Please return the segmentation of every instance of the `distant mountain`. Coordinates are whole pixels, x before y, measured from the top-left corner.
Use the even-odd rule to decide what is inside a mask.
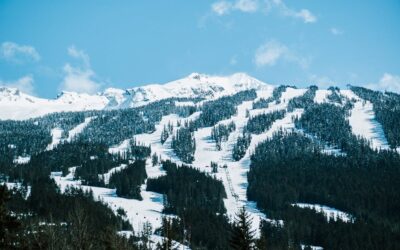
[[[193,73],[184,78],[163,84],[153,84],[132,88],[125,90],[113,88],[108,88],[104,92],[93,95],[70,92],[63,92],[55,99],[44,99],[31,96],[23,93],[17,89],[13,88],[0,87],[0,119],[8,119],[21,120],[36,117],[55,112],[111,109],[115,109],[137,107],[152,102],[174,97],[189,98],[199,98],[214,99],[222,96],[235,94],[240,91],[254,89],[259,90],[272,88],[272,86],[258,80],[244,73],[238,73],[228,76],[213,76],[197,73]]]

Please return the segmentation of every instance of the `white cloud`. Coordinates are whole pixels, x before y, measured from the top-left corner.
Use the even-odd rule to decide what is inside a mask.
[[[34,94],[34,85],[33,87],[34,80],[32,76],[31,75],[27,75],[27,76],[22,77],[15,81],[9,82],[4,82],[0,80],[0,86],[2,86],[12,88],[16,88],[18,89],[24,93],[31,94],[31,95]]]
[[[9,61],[16,63],[22,63],[28,61],[39,61],[41,58],[39,54],[34,47],[27,45],[20,45],[16,43],[12,42],[4,42],[1,44],[0,55],[1,57]]]
[[[267,66],[271,66],[275,65],[279,61],[286,61],[296,63],[303,68],[307,68],[309,63],[308,59],[298,56],[285,45],[278,42],[274,40],[269,41],[262,45],[256,50],[254,58],[254,62],[258,67]]]
[[[233,1],[219,0],[221,1],[214,2],[211,6],[212,12],[219,16],[227,15],[234,11],[237,11],[249,13],[254,13],[260,10],[265,14],[269,12],[274,10],[284,16],[295,18],[301,20],[305,23],[313,23],[317,21],[317,17],[308,9],[303,9],[297,10],[290,8],[285,4],[283,0],[262,0],[264,1],[256,0],[237,0]]]
[[[271,0],[273,1],[269,2],[269,6],[272,6],[277,8],[282,15],[286,16],[300,19],[305,23],[313,23],[317,21],[317,18],[310,10],[306,9],[302,9],[298,11],[290,8],[282,1],[284,0]]]
[[[211,6],[212,11],[218,15],[220,16],[228,14],[232,11],[235,10],[248,13],[255,12],[257,11],[259,6],[258,4],[258,0],[238,0],[234,2],[224,1],[222,1],[214,2]]]
[[[343,33],[343,31],[337,28],[333,27],[330,29],[330,30],[332,34],[337,36],[338,35],[342,35]]]
[[[237,0],[233,7],[238,10],[239,10],[243,12],[254,12],[258,10],[258,1],[256,0]]]
[[[91,69],[89,56],[82,50],[79,50],[72,46],[68,48],[68,54],[72,57],[79,60],[83,62],[83,66],[74,66],[69,63],[66,63],[63,68],[65,75],[60,87],[60,90],[71,91],[82,93],[87,93],[92,94],[97,92],[101,88],[101,83],[96,82],[96,76],[95,72]]]
[[[232,5],[230,2],[224,1],[218,1],[220,2],[216,2],[211,5],[212,11],[216,13],[218,15],[223,15],[227,14],[231,11]]]
[[[270,41],[260,46],[256,51],[254,60],[256,65],[260,67],[261,66],[271,66],[275,65],[278,60],[286,54],[288,53],[288,50],[286,46],[279,43],[275,41]]]
[[[307,9],[303,9],[301,10],[293,13],[293,16],[301,19],[306,23],[312,23],[316,22],[317,18]]]
[[[367,84],[365,87],[370,88],[376,90],[384,91],[388,91],[393,92],[400,93],[400,76],[396,75],[393,75],[389,73],[384,73],[384,74],[381,78],[378,83]]]
[[[90,65],[90,59],[88,55],[83,50],[79,50],[73,45],[68,48],[68,52],[69,56],[73,57],[74,58],[82,60],[85,66],[89,67]]]
[[[315,75],[311,75],[309,78],[312,84],[316,84],[318,87],[323,88],[328,88],[328,87],[336,85],[334,81],[328,77],[326,76],[320,76],[313,74]]]

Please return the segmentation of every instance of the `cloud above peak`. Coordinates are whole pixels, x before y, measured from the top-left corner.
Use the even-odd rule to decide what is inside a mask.
[[[90,66],[90,59],[88,55],[85,51],[77,49],[73,44],[72,46],[68,47],[67,52],[68,50],[68,55],[76,59],[82,60],[82,61],[86,66]]]
[[[39,54],[36,49],[32,46],[28,45],[20,45],[16,43],[8,41],[7,42],[3,42],[1,45],[0,52],[0,57],[8,61],[15,63],[23,63],[31,61],[35,62],[40,61],[41,58]]]
[[[32,95],[35,94],[34,87],[33,82],[34,84],[34,81],[33,76],[29,75],[26,75],[14,81],[6,82],[4,82],[0,80],[0,86],[2,86],[12,88],[16,88],[24,93]]]
[[[375,90],[386,91],[400,93],[400,77],[399,75],[395,75],[388,73],[384,73],[378,83],[375,83],[367,84],[365,87]]]
[[[96,80],[96,73],[92,69],[90,63],[90,58],[86,52],[78,49],[74,46],[70,46],[67,50],[69,56],[80,61],[83,66],[73,65],[70,63],[66,63],[63,68],[64,74],[65,74],[62,82],[60,86],[60,90],[71,91],[80,93],[84,93],[93,94],[99,91],[102,84]]]
[[[258,47],[255,53],[254,58],[254,62],[257,67],[273,66],[279,62],[277,61],[284,61],[298,64],[300,66],[303,68],[307,68],[309,64],[309,60],[306,58],[300,56],[295,53],[285,45],[279,42],[274,40],[270,40],[263,44]]]

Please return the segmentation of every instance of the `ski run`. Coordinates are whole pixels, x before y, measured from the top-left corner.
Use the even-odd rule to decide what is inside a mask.
[[[265,220],[271,223],[283,225],[283,221],[270,220],[267,215],[258,210],[255,202],[248,201],[246,195],[247,185],[247,173],[250,167],[250,157],[258,144],[272,137],[274,133],[280,130],[291,131],[296,130],[293,119],[302,115],[304,109],[296,109],[291,112],[287,112],[283,118],[275,121],[270,129],[259,135],[252,134],[251,142],[243,158],[238,161],[232,160],[232,149],[237,139],[241,135],[249,117],[280,110],[286,110],[289,102],[293,98],[301,96],[305,93],[307,89],[297,89],[288,87],[282,94],[279,102],[271,102],[268,108],[252,109],[252,101],[245,101],[237,107],[238,111],[236,115],[217,124],[227,124],[234,122],[236,129],[229,136],[227,141],[222,142],[221,150],[217,150],[214,142],[211,138],[212,127],[201,128],[194,132],[196,144],[195,159],[192,164],[185,164],[207,173],[222,181],[228,197],[224,200],[228,218],[233,219],[240,208],[245,207],[253,219],[252,229],[259,235],[259,226],[261,221]],[[116,191],[112,189],[81,185],[80,181],[74,180],[74,174],[75,168],[71,168],[69,174],[63,178],[60,172],[52,172],[52,177],[63,191],[68,186],[78,186],[85,190],[92,189],[95,199],[105,202],[116,212],[119,207],[127,212],[127,218],[133,226],[135,232],[139,232],[145,222],[150,222],[154,229],[161,226],[161,222],[164,198],[162,194],[146,191],[146,183],[141,186],[142,201],[117,197]],[[122,153],[128,149],[130,140],[134,139],[139,143],[151,147],[152,153],[156,153],[162,160],[170,160],[180,165],[184,164],[175,154],[171,146],[171,136],[162,144],[160,140],[164,126],[173,125],[173,135],[178,130],[177,124],[196,119],[201,114],[201,110],[185,118],[172,114],[162,117],[153,133],[139,134],[130,139],[125,140],[118,145],[109,148],[109,152],[115,154]],[[373,148],[382,149],[387,149],[388,145],[381,126],[375,119],[372,104],[359,98],[350,90],[342,90],[340,95],[356,101],[348,119],[354,134],[361,136],[370,141]],[[351,222],[352,218],[350,214],[322,205],[298,203],[291,205],[300,207],[313,209],[324,214],[329,219]],[[166,174],[160,165],[152,166],[150,158],[146,163],[147,178],[153,178]],[[92,118],[86,118],[84,122],[71,130],[67,139],[69,141],[76,137],[89,123]],[[53,140],[47,149],[53,149],[61,140],[62,129],[54,128],[51,132]],[[331,90],[318,90],[313,101],[319,103],[328,102],[327,96],[330,94]],[[127,165],[121,165],[100,176],[107,183],[112,174],[124,169]],[[272,88],[267,90],[257,91],[257,99],[272,97]],[[338,149],[326,147],[322,152],[330,154],[343,154]],[[210,162],[216,162],[220,166],[217,173],[211,173]],[[194,106],[194,102],[175,102],[180,106]],[[314,140],[318,140],[310,135],[304,134]],[[122,232],[123,235],[129,235],[129,232]],[[312,249],[323,249],[315,246]],[[224,164],[227,168],[221,168]],[[155,239],[159,236],[154,235]]]

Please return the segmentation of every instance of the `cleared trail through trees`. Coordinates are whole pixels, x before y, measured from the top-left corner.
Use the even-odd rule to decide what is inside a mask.
[[[228,183],[228,187],[231,194],[235,199],[237,204],[238,200],[239,202],[239,197],[237,193],[235,192],[233,187],[231,178],[229,172],[228,168],[224,168],[226,176]]]

